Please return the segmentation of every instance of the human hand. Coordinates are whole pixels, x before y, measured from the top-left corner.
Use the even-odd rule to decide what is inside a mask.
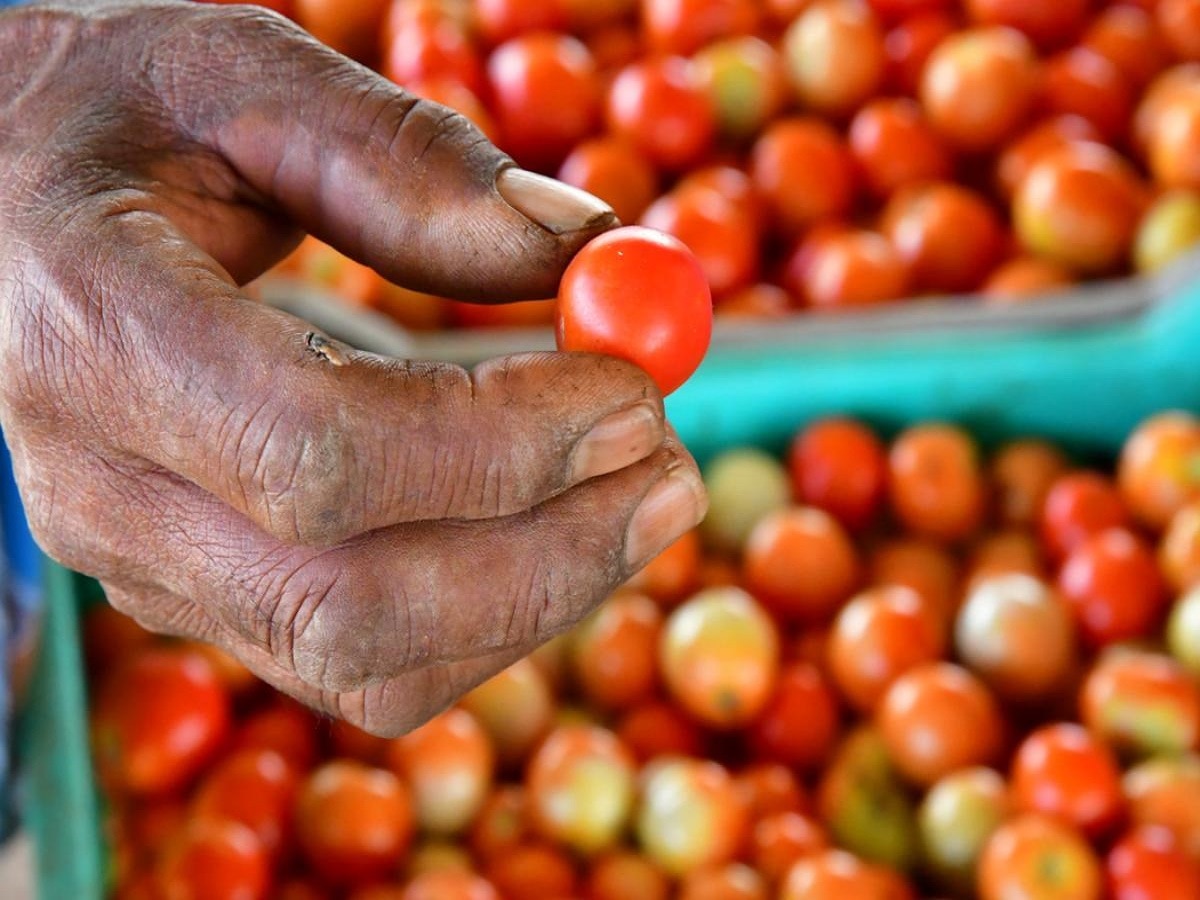
[[[311,232],[401,284],[469,299],[511,300],[552,295],[565,263],[587,240],[616,222],[595,198],[517,169],[460,116],[412,97],[312,41],[283,18],[246,9],[178,2],[45,5],[1,14],[0,18],[0,416],[34,534],[51,556],[102,581],[113,604],[155,630],[217,642],[278,688],[377,734],[405,732],[578,619],[703,514],[706,503],[696,467],[665,426],[660,396],[644,372],[612,358],[535,353],[491,361],[470,373],[451,365],[386,360],[327,341],[302,322],[248,299],[239,289]]]

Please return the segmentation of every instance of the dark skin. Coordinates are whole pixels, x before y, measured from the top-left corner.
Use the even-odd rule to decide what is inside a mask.
[[[694,463],[669,432],[658,393],[645,373],[615,359],[573,354],[530,354],[494,360],[475,369],[384,359],[330,341],[300,321],[252,301],[240,289],[311,233],[404,285],[470,300],[500,301],[552,295],[565,264],[586,241],[616,223],[610,210],[593,197],[519,170],[462,117],[418,100],[316,43],[281,17],[247,8],[174,3],[77,2],[34,6],[0,14],[0,328],[0,416],[34,534],[51,557],[101,580],[115,606],[154,630],[216,642],[280,690],[373,732],[391,736],[415,727],[475,685],[580,619],[639,567],[700,519],[707,504]]]

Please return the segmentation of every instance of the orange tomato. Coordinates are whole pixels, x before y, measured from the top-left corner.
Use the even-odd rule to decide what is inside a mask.
[[[882,867],[869,864],[844,851],[834,849],[804,857],[796,862],[788,872],[779,893],[779,900],[884,900],[912,900],[916,895],[900,876]]]
[[[570,660],[575,682],[586,701],[601,709],[627,709],[653,696],[658,684],[657,652],[664,618],[657,604],[646,596],[631,591],[612,596],[575,630],[570,640]]]
[[[854,591],[861,579],[861,567],[852,541],[837,520],[822,510],[812,507],[792,507],[765,515],[749,534],[743,553],[743,580],[746,587],[771,613],[784,620],[814,623],[829,620]]]
[[[749,170],[755,186],[763,198],[776,227],[784,233],[793,235],[822,220],[846,215],[854,202],[857,188],[854,160],[840,135],[827,123],[815,118],[793,117],[778,120],[769,126],[755,143],[751,151]]]
[[[1094,733],[1120,753],[1143,757],[1155,755],[1175,755],[1200,749],[1200,688],[1187,670],[1172,658],[1160,654],[1136,652],[1104,655],[1096,662],[1086,677],[1080,695],[1081,721]]]
[[[943,777],[957,770],[994,761],[1000,751],[1004,721],[995,699],[986,686],[967,670],[949,663],[939,662],[913,668],[896,678],[883,696],[876,713],[880,731],[892,760],[900,773],[913,783],[927,788]]]
[[[986,844],[980,861],[979,878],[979,900],[1008,900],[1018,896],[1024,900],[1101,900],[1103,889],[1101,868],[1094,852],[1080,834],[1068,825],[1044,816],[1026,813],[1013,818],[999,827]]]
[[[671,885],[665,873],[654,863],[641,854],[629,849],[617,849],[596,857],[591,863],[587,874],[585,895],[588,900],[669,900]]]
[[[991,27],[966,30],[947,37],[930,54],[921,76],[920,99],[930,122],[950,142],[963,151],[976,152],[994,149],[1003,143],[1023,125],[1037,97],[1039,65],[1035,52],[1025,35],[1008,28]]]
[[[871,231],[860,230],[834,235],[814,246],[811,261],[803,282],[804,299],[815,310],[831,311],[843,308],[870,305],[904,298],[909,290],[909,272],[905,262],[886,239]]]
[[[931,423],[910,428],[897,437],[889,453],[889,492],[893,510],[901,522],[915,534],[951,543],[969,537],[981,526],[986,509],[986,485],[981,469],[980,452],[973,439],[958,427],[946,424]]]
[[[378,37],[390,0],[364,0],[350,4],[334,0],[291,0],[294,19],[317,39],[341,53],[368,64],[373,63],[378,49]]]
[[[1193,0],[1159,0],[1155,8],[1157,23],[1161,34],[1178,59],[1193,61],[1200,60],[1200,4]]]
[[[1149,759],[1130,768],[1123,777],[1122,787],[1132,825],[1160,830],[1170,835],[1174,843],[1195,859],[1200,859],[1200,758],[1194,754],[1187,754],[1177,757],[1161,757]]]
[[[403,890],[398,900],[500,900],[500,895],[492,884],[477,874],[465,871],[444,870],[419,874],[411,880]]]
[[[514,848],[508,853],[494,858],[485,866],[483,875],[494,885],[501,897],[519,900],[534,900],[538,898],[565,898],[573,896],[578,879],[578,873],[572,860],[565,850],[547,842],[530,842]]]
[[[574,147],[563,162],[557,173],[558,179],[593,194],[608,203],[620,220],[625,223],[635,222],[653,201],[658,191],[657,173],[648,160],[630,143],[622,139],[607,136],[583,141]]]
[[[675,609],[668,618],[662,633],[659,655],[661,676],[670,695],[690,714],[711,727],[728,729],[745,725],[764,709],[776,685],[779,671],[779,638],[776,627],[764,610],[753,598],[737,587],[706,589]]]
[[[805,789],[794,769],[782,763],[764,762],[754,762],[737,772],[734,777],[736,787],[743,800],[746,809],[752,821],[781,812],[804,811],[808,805]]]
[[[999,265],[981,287],[981,293],[994,305],[1011,304],[1033,300],[1054,294],[1071,287],[1076,283],[1075,276],[1063,266],[1053,262],[1028,256],[1021,256]]]
[[[902,537],[887,540],[879,544],[873,551],[870,563],[870,582],[876,586],[895,586],[907,588],[916,593],[941,620],[948,622],[958,604],[960,575],[958,562],[948,550],[937,543],[920,538]]]
[[[1143,828],[1130,831],[1109,850],[1105,861],[1109,895],[1114,900],[1139,900],[1152,897],[1189,897],[1200,896],[1200,863],[1175,846],[1169,836],[1158,830]]]
[[[1146,85],[1169,64],[1170,58],[1164,39],[1158,31],[1152,13],[1131,4],[1117,4],[1103,9],[1092,20],[1081,41],[1081,45],[1110,60],[1133,86],[1140,89]]]
[[[1117,479],[1122,496],[1137,520],[1156,531],[1163,530],[1177,511],[1189,503],[1200,499],[1200,419],[1190,412],[1176,411],[1153,416],[1139,425],[1125,442],[1118,465]]]
[[[877,197],[887,198],[900,188],[922,182],[948,179],[953,175],[954,159],[943,141],[926,120],[919,104],[908,98],[885,98],[871,101],[858,112],[850,123],[848,136],[850,148],[863,173],[866,184]]]
[[[702,550],[699,530],[693,529],[677,539],[627,582],[627,586],[634,590],[644,592],[666,608],[671,608],[691,594],[699,585]]]
[[[686,873],[680,882],[676,900],[767,900],[768,896],[766,882],[760,873],[744,863],[734,862],[721,866],[695,869]]]
[[[1182,594],[1200,584],[1200,502],[1194,502],[1175,513],[1160,541],[1158,557],[1160,568],[1173,589]]]
[[[1022,439],[1006,443],[996,453],[988,466],[988,475],[995,497],[994,507],[1002,524],[1026,527],[1034,526],[1040,521],[1044,504],[1053,484],[1068,471],[1068,461],[1064,454],[1049,442],[1035,439]]]
[[[870,6],[860,0],[815,0],[796,17],[782,37],[782,53],[792,85],[804,106],[832,116],[850,115],[877,91],[883,79],[885,62],[884,35],[881,25]]]

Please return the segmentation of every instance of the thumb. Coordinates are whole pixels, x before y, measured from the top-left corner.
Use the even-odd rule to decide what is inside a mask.
[[[394,281],[413,288],[466,299],[503,301],[554,296],[562,270],[584,242],[618,223],[611,209],[597,198],[549,178],[520,169],[463,116],[437,104],[415,98],[379,76],[320,45],[282,18],[261,12],[220,10],[197,15],[199,22],[180,37],[172,30],[157,52],[165,65],[196,49],[196,29],[204,33],[204,46],[220,57],[209,69],[221,83],[203,79],[179,79],[168,101],[181,127],[220,153],[252,189],[302,227]]]

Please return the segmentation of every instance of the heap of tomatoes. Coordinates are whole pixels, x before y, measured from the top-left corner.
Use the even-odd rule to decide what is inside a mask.
[[[721,316],[780,317],[799,310],[828,311],[924,296],[979,292],[999,302],[1029,299],[1085,280],[1158,269],[1200,239],[1200,5],[1194,0],[483,0],[276,0],[317,37],[361,59],[411,91],[460,110],[521,164],[591,191],[611,204],[623,222],[668,231],[699,257]],[[398,288],[314,241],[286,265],[351,300],[383,309],[411,328],[546,323],[553,315],[549,300],[498,308],[456,303]]]
[[[1112,470],[1075,462],[1046,441],[1016,440],[985,453],[966,431],[949,423],[916,424],[886,442],[864,423],[848,418],[819,419],[800,428],[783,460],[756,449],[732,449],[705,466],[711,513],[574,629],[479,686],[450,709],[406,736],[387,741],[318,717],[258,682],[235,662],[208,646],[155,639],[103,605],[87,619],[86,645],[95,685],[92,725],[97,773],[107,796],[118,898],[424,900],[914,900],[918,897],[1079,900],[1200,897],[1200,417],[1178,411],[1149,418],[1130,436]]]

